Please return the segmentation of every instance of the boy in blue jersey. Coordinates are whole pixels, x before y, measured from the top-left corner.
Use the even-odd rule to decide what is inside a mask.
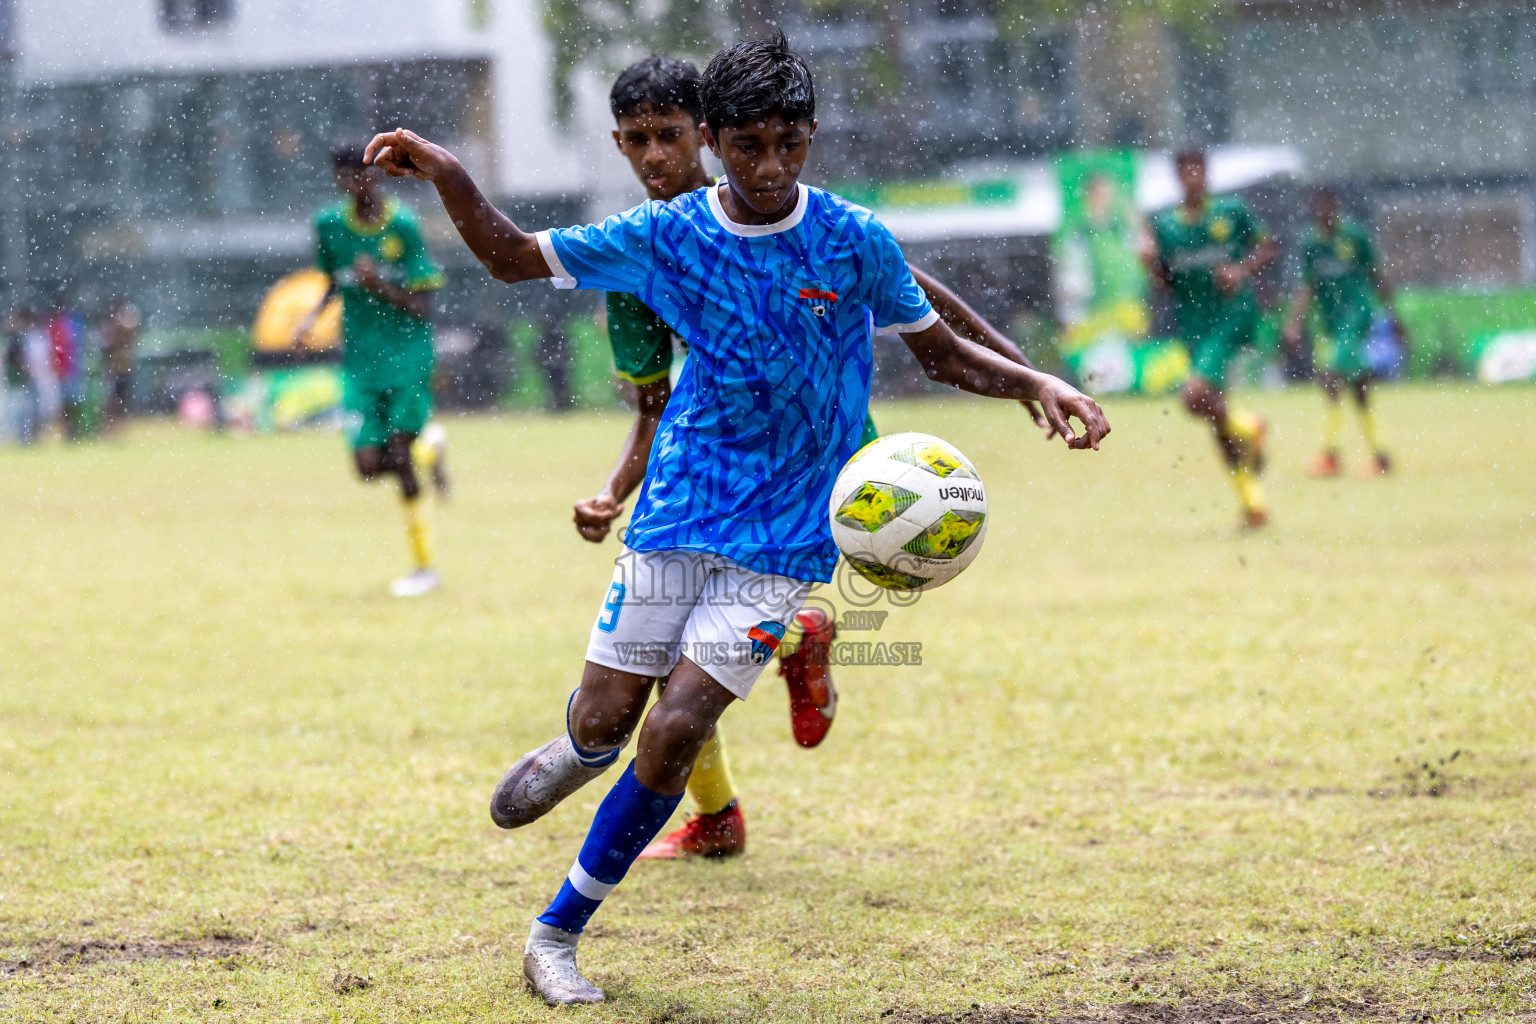
[[[707,733],[732,701],[746,697],[814,582],[830,580],[837,557],[825,511],[836,473],[858,445],[867,401],[872,337],[877,329],[899,334],[932,378],[984,396],[1035,401],[1071,449],[1096,448],[1110,429],[1097,404],[1068,385],[959,338],[940,320],[907,268],[899,246],[869,212],[798,181],[816,127],[810,71],[781,36],[727,48],[712,59],[701,82],[706,142],[724,164],[726,181],[665,203],[651,202],[598,224],[528,235],[489,204],[452,154],[403,129],[374,137],[368,156],[390,173],[432,181],[457,229],[493,276],[509,282],[549,277],[561,284],[634,293],[688,342],[691,355],[664,414],[616,570],[591,635],[581,684],[567,705],[566,732],[518,761],[497,786],[491,814],[505,828],[528,824],[607,769],[638,727],[637,753],[599,808],[585,842],[553,902],[535,922],[525,947],[524,976],[549,1004],[599,1002],[605,997],[576,968],[576,943],[588,919],[675,810]],[[644,710],[657,676],[667,681],[648,713]]]
[[[614,140],[650,199],[668,202],[715,183],[704,167],[699,70],[690,62],[653,54],[630,65],[618,77],[610,93],[610,107],[615,119]],[[617,373],[635,387],[637,415],[616,464],[601,492],[575,503],[574,525],[585,539],[601,543],[643,479],[656,431],[671,394],[675,341],[672,328],[631,293],[610,291],[606,297],[607,330]],[[717,725],[690,774],[687,789],[697,812],[680,827],[648,846],[640,859],[674,859],[742,854],[746,846],[746,829],[721,729]],[[804,640],[789,654],[789,643],[779,652],[779,674],[787,680],[793,736],[802,747],[815,747],[828,735],[837,707],[837,693],[831,677],[829,651],[836,629],[829,613],[813,605],[796,616]],[[943,319],[955,330],[1016,362],[1031,365],[1016,345],[940,282],[913,266],[912,273]],[[861,445],[878,437],[872,418],[866,415]],[[1037,407],[1024,403],[1038,425],[1047,426]]]

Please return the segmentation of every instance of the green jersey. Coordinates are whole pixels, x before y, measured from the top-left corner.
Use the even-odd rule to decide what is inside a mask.
[[[353,203],[348,199],[322,210],[316,218],[316,265],[331,277],[343,301],[342,333],[344,342],[343,371],[352,379],[378,388],[424,385],[432,370],[434,358],[431,321],[396,307],[358,285],[352,265],[359,256],[366,256],[377,265],[384,280],[397,287],[417,292],[441,287],[445,279],[426,249],[415,215],[391,197],[385,200],[384,216],[377,223],[363,224],[356,216]]]
[[[1304,238],[1301,249],[1301,274],[1303,284],[1312,291],[1326,331],[1338,341],[1353,341],[1363,337],[1368,332],[1374,309],[1374,274],[1376,266],[1375,254],[1367,232],[1357,222],[1340,217],[1331,235],[1325,235],[1314,227]]]
[[[1198,215],[1190,216],[1182,204],[1163,212],[1153,221],[1153,234],[1158,256],[1167,269],[1181,331],[1187,343],[1195,344],[1228,318],[1251,316],[1257,307],[1251,281],[1245,281],[1236,293],[1221,292],[1215,284],[1214,271],[1219,265],[1240,262],[1268,237],[1267,228],[1251,214],[1246,205],[1235,196],[1210,197]]]
[[[633,294],[609,291],[606,295],[607,327],[616,370],[619,377],[636,385],[645,385],[668,377],[672,366],[674,332],[659,316]]]

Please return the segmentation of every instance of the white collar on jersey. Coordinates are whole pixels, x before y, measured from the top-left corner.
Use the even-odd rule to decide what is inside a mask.
[[[724,209],[719,196],[720,187],[730,187],[723,181],[718,185],[710,187],[708,191],[708,200],[711,211],[718,222],[729,232],[738,236],[751,237],[767,236],[789,230],[797,226],[803,218],[808,206],[808,188],[802,183],[796,183],[797,197],[796,207],[790,215],[782,220],[769,224],[741,224],[730,219]]]

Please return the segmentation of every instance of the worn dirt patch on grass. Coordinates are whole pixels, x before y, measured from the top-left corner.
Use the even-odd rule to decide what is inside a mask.
[[[1041,1012],[1022,1007],[973,1006],[967,1009],[935,1014],[895,1009],[886,1011],[880,1019],[888,1024],[1078,1024],[1256,1024],[1329,1020],[1390,1021],[1418,1020],[1418,1013],[1374,1003],[1332,999],[1314,1000],[1302,996],[1292,999],[1276,999],[1247,1003],[1235,1000],[1187,1000],[1176,1003],[1132,1002],[1068,1012]]]
[[[1536,929],[1520,929],[1492,934],[1482,934],[1474,927],[1469,930],[1471,934],[1457,934],[1454,938],[1435,946],[1402,951],[1395,955],[1420,963],[1443,963],[1468,961],[1513,963],[1519,961],[1536,960]]]
[[[31,970],[70,968],[102,963],[121,963],[151,960],[223,960],[231,970],[238,968],[240,960],[254,950],[253,940],[242,936],[212,936],[185,940],[157,941],[104,939],[75,942],[47,942],[21,958],[0,960],[0,975],[12,975]]]

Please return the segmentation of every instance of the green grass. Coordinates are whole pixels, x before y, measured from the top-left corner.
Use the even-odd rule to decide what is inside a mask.
[[[749,855],[729,863],[639,865],[601,912],[583,945],[586,971],[614,997],[608,1007],[558,1014],[534,1003],[519,980],[521,938],[567,869],[604,785],[595,785],[530,829],[504,834],[485,813],[491,787],[513,757],[557,731],[615,550],[584,545],[568,523],[571,501],[597,488],[626,428],[622,413],[454,421],[460,494],[438,517],[446,589],[416,604],[382,596],[404,558],[400,513],[387,491],[353,483],[336,436],[217,439],[151,426],[125,444],[0,454],[0,1021],[732,1021],[1022,1018],[1023,1010],[1078,1019],[1261,1011],[1300,1016],[1529,1019],[1536,987],[1536,711],[1536,408],[1531,391],[1403,387],[1381,402],[1401,472],[1387,480],[1308,481],[1299,473],[1321,422],[1314,392],[1254,396],[1277,425],[1269,487],[1277,522],[1263,535],[1237,536],[1233,503],[1208,439],[1169,402],[1116,401],[1103,453],[1071,453],[1033,438],[1017,408],[961,398],[877,407],[883,429],[924,429],[957,442],[987,479],[993,516],[984,552],[962,579],[891,615],[878,637],[923,643],[921,668],[840,668],[841,717],[822,749],[795,748],[776,676],[724,719],[751,833]]]

